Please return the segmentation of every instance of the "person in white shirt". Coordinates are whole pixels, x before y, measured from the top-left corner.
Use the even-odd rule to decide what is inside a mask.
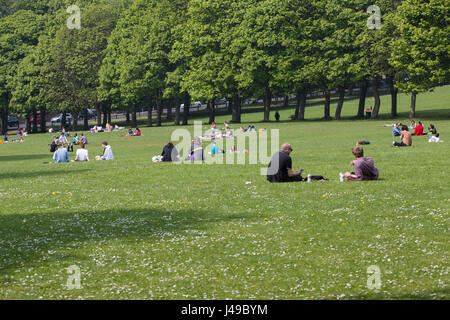
[[[437,133],[433,136],[430,136],[430,137],[428,142],[441,142],[440,138],[439,137],[439,133]]]
[[[90,161],[89,158],[88,154],[88,150],[86,149],[84,144],[81,144],[81,148],[77,150],[75,161]]]
[[[106,141],[104,141],[103,143],[102,141],[102,146],[104,150],[103,149],[103,153],[101,156],[97,156],[96,159],[97,160],[112,160],[114,159],[112,151],[111,146],[110,147]]]

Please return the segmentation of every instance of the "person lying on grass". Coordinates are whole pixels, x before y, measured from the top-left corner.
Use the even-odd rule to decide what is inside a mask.
[[[355,172],[347,172],[344,174],[345,178],[349,181],[374,180],[378,180],[378,169],[374,166],[374,162],[372,158],[365,158],[363,148],[358,146],[352,148],[352,152],[356,160],[351,161],[350,165],[354,167]]]
[[[412,138],[407,126],[405,125],[402,126],[402,131],[401,136],[400,136],[402,141],[401,142],[397,142],[393,141],[392,145],[395,147],[399,147],[410,146],[412,145]]]
[[[267,180],[272,183],[290,182],[294,182],[307,181],[301,175],[304,169],[294,172],[292,169],[292,160],[290,156],[291,152],[293,151],[292,146],[288,143],[284,143],[281,148],[281,151],[274,154],[272,157],[268,167],[267,176]],[[311,180],[318,180],[323,181],[327,180],[320,176],[311,176]]]
[[[103,143],[102,141],[103,153],[101,156],[96,156],[96,160],[112,160],[114,159],[112,151],[111,146],[110,147],[106,141],[104,141]]]

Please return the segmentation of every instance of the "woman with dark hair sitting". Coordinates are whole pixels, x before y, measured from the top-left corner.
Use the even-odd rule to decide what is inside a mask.
[[[162,156],[162,160],[160,161],[167,162],[178,161],[178,152],[172,142],[169,142],[163,149],[163,151],[161,155]]]

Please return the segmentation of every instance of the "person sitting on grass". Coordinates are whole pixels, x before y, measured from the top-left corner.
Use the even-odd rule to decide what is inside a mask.
[[[56,151],[58,147],[56,138],[55,140],[53,140],[50,146],[50,152],[52,153],[56,152]]]
[[[6,144],[8,141],[8,135],[9,134],[5,133],[4,138],[5,139],[3,139]]]
[[[55,162],[56,163],[62,163],[69,162],[69,158],[68,153],[65,147],[61,145],[60,145],[56,151],[53,155],[53,159]]]
[[[84,144],[81,144],[81,148],[77,150],[76,157],[75,156],[75,161],[90,161],[89,158],[88,154],[88,150],[86,149]]]
[[[430,136],[429,140],[427,141],[430,142],[442,142],[439,137],[440,135],[441,134],[437,133],[434,135]]]
[[[219,154],[219,147],[216,142],[212,142],[214,143],[211,146],[211,155],[214,155]]]
[[[17,129],[17,136],[22,136],[23,134],[20,127]]]
[[[290,155],[293,150],[289,143],[284,143],[281,147],[281,151],[274,154],[272,157],[268,167],[267,174],[267,180],[272,183],[295,182],[305,181],[307,180],[302,178],[303,169],[295,172],[292,169],[292,160]],[[327,180],[322,176],[311,176],[311,180],[316,180],[323,181]]]
[[[73,144],[76,145],[80,145],[79,137],[78,136],[76,132],[73,138]]]
[[[86,136],[85,137],[82,133],[79,140],[80,144],[84,144],[84,145],[88,144],[88,142]]]
[[[128,132],[127,136],[134,136],[134,133],[131,127]]]
[[[345,178],[349,181],[374,180],[378,180],[378,169],[374,166],[374,162],[372,158],[365,158],[363,148],[358,146],[352,148],[352,152],[356,160],[351,161],[350,166],[354,166],[355,172],[347,172],[344,174]]]
[[[392,145],[395,147],[399,147],[410,146],[412,145],[412,138],[407,126],[405,125],[402,126],[401,139],[402,140],[401,142],[397,142],[393,141]]]
[[[136,128],[136,131],[135,136],[141,136],[141,130],[138,128]]]
[[[428,134],[433,135],[435,135],[437,132],[437,130],[433,124],[430,124],[429,128],[428,129],[429,133],[428,131]]]
[[[396,123],[393,129],[392,135],[395,136],[400,136],[401,134],[401,132],[400,123]]]
[[[111,146],[110,147],[106,141],[104,141],[103,143],[102,141],[103,153],[101,156],[96,156],[96,160],[112,160],[114,159],[112,151]]]
[[[411,124],[409,128],[410,130],[414,130],[417,125],[416,124],[415,120],[411,120]]]
[[[67,144],[67,139],[64,133],[61,133],[61,134],[59,138],[58,144],[65,145]]]
[[[169,162],[178,161],[179,156],[177,150],[171,141],[163,148],[163,151],[161,155],[161,161],[164,162]]]
[[[424,128],[421,122],[419,121],[417,126],[415,127],[414,131],[414,135],[416,136],[420,136],[424,135]]]
[[[268,167],[267,176],[267,180],[272,183],[292,182],[296,182],[303,181],[302,175],[302,170],[294,172],[292,169],[292,160],[290,155],[293,150],[289,143],[284,143],[281,147],[281,151],[274,154],[272,157]]]
[[[224,138],[233,138],[233,131],[229,128],[227,128],[226,131]]]

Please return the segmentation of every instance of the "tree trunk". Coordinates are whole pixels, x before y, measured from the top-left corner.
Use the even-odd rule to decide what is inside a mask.
[[[211,123],[215,122],[215,100],[214,98],[210,100],[209,99],[207,106],[208,110],[210,111],[209,120],[209,124],[213,124]]]
[[[76,131],[78,124],[78,117],[79,113],[78,111],[74,111],[72,112],[73,120],[73,130]]]
[[[37,133],[38,131],[38,124],[37,115],[37,111],[36,107],[33,107],[32,111],[33,115],[33,120],[32,133]]]
[[[324,102],[324,120],[329,120],[331,119],[330,112],[330,91],[327,89],[325,89],[324,92],[325,101]]]
[[[270,121],[270,110],[272,97],[272,93],[269,87],[268,86],[265,88],[264,101],[264,122],[266,122]]]
[[[335,114],[335,118],[336,120],[340,120],[341,118],[341,114],[344,102],[345,96],[345,88],[343,85],[338,87],[339,97],[337,106]]]
[[[101,103],[99,102],[98,101],[96,105],[97,117],[97,126],[100,126],[101,124]]]
[[[110,100],[108,104],[107,122],[111,125],[112,121],[112,103]]]
[[[232,122],[235,123],[241,123],[241,103],[240,90],[238,89],[236,89],[233,95],[231,104],[232,106]]]
[[[182,124],[184,125],[188,125],[189,111],[190,106],[191,102],[191,98],[189,94],[185,92],[183,101],[184,105],[183,116],[183,120]]]
[[[175,126],[179,126],[180,125],[181,117],[181,111],[180,102],[177,98],[176,100],[175,113],[175,117],[174,124]]]
[[[378,89],[378,85],[377,81],[378,77],[375,77],[372,82],[372,87],[375,101],[373,110],[372,115],[372,119],[376,119],[378,116],[380,108],[380,103],[381,103]]]
[[[40,109],[41,119],[40,127],[41,129],[41,133],[46,133],[46,109],[45,107],[41,107]]]
[[[8,115],[8,111],[6,108],[1,110],[1,124],[0,122],[1,128],[1,132],[3,136],[8,130],[8,120],[7,122]]]
[[[66,111],[63,111],[62,114],[61,125],[61,129],[65,129],[66,125]]]
[[[416,102],[417,92],[412,92],[411,96],[411,100],[410,113],[409,118],[411,118],[411,119],[416,117],[415,113],[416,107]]]
[[[137,122],[136,109],[136,105],[134,102],[132,105],[132,110],[131,114],[132,118],[132,127],[135,128],[137,127]]]
[[[303,90],[298,90],[296,94],[297,96],[297,102],[296,107],[294,120],[304,120],[306,104],[307,94],[307,89],[301,89]]]
[[[361,83],[360,94],[359,99],[359,103],[357,115],[357,118],[364,118],[365,104],[367,93],[368,88],[366,80],[362,80]]]
[[[289,96],[285,96],[284,98],[284,102],[283,107],[288,108],[289,106]]]
[[[152,119],[153,105],[153,101],[152,96],[148,96],[147,101],[147,113],[148,111],[146,124],[148,127],[152,127]]]
[[[167,102],[167,110],[166,119],[167,121],[171,121],[173,120],[172,111],[173,103],[173,99],[169,99]]]
[[[106,101],[103,105],[103,119],[102,124],[103,128],[106,128],[107,121],[108,115],[108,104]]]
[[[233,110],[233,98],[227,98],[226,102],[227,104],[227,114],[231,114],[232,116]]]
[[[162,126],[162,102],[160,98],[158,98],[156,99],[157,109],[157,126],[160,127]]]
[[[397,103],[398,87],[397,89],[394,85],[394,76],[389,76],[388,78],[391,97],[391,116],[394,117],[398,116],[397,109]]]
[[[29,113],[27,113],[26,118],[26,132],[30,133],[31,131],[31,114]]]
[[[88,121],[89,123],[88,115],[89,117],[88,110],[86,107],[83,111],[83,129],[85,130],[89,130],[89,126]]]
[[[128,109],[126,112],[126,125],[128,126],[130,123],[130,113]]]

